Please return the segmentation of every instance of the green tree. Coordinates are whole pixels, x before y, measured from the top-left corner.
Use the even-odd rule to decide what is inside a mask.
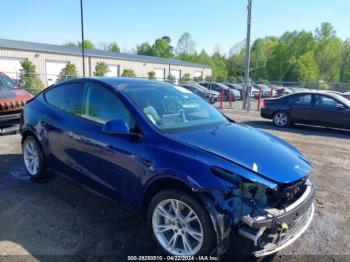
[[[176,48],[176,51],[177,55],[183,55],[194,54],[195,52],[195,44],[190,33],[187,32],[183,34],[178,41]]]
[[[267,79],[268,77],[266,68],[267,62],[273,51],[275,47],[278,43],[278,39],[275,37],[267,37],[263,38],[260,38],[254,41],[254,42],[251,49],[251,57],[250,70],[252,75],[254,79]],[[244,55],[246,55],[242,53],[239,60],[240,64],[241,72],[243,72],[244,64]]]
[[[65,46],[73,48],[80,48],[82,47],[82,43],[78,41],[77,42],[73,42],[69,41],[71,42],[67,42],[63,45]],[[91,41],[87,39],[85,40],[84,41],[84,48],[90,49],[94,49],[95,47],[95,46],[92,41]]]
[[[217,81],[220,80],[220,81],[224,81],[227,79],[228,73],[225,57],[220,54],[221,53],[215,52],[211,57],[211,65],[213,73],[212,74],[213,79]]]
[[[340,71],[340,80],[341,82],[350,83],[350,39],[348,39],[342,43],[342,55]]]
[[[151,71],[146,74],[148,74],[148,78],[151,79],[156,79],[156,73],[153,71]]]
[[[304,31],[285,32],[280,38],[278,42],[274,47],[269,58],[268,59],[266,65],[266,75],[269,80],[296,81],[303,79],[305,81],[310,81],[318,78],[318,70],[315,70],[314,50],[316,45],[316,41],[312,34],[312,33]],[[305,67],[310,66],[309,71]]]
[[[93,42],[87,39],[85,40],[84,41],[84,48],[89,49],[95,49],[95,46]],[[82,43],[80,42],[78,42],[78,46],[81,47],[82,47]]]
[[[137,54],[142,55],[155,56],[155,53],[152,47],[148,42],[146,42],[142,43],[143,44],[137,46],[136,48]]]
[[[115,52],[119,53],[120,51],[120,49],[117,43],[116,42],[112,42],[110,43],[109,43],[108,47],[108,51],[111,52]]]
[[[191,74],[186,73],[182,76],[181,81],[186,82],[190,81],[191,80],[190,75]]]
[[[135,70],[129,69],[124,69],[122,73],[122,76],[125,77],[136,77],[136,75],[134,71]]]
[[[174,76],[170,74],[167,76],[167,80],[166,81],[170,83],[175,83],[176,79],[175,76]]]
[[[23,59],[20,63],[22,68],[20,78],[20,80],[24,82],[25,86],[25,87],[31,94],[35,95],[40,92],[43,88],[44,87],[37,73],[36,72],[36,67],[32,62],[27,59]]]
[[[79,46],[77,42],[73,42],[69,41],[71,42],[66,42],[64,45],[64,46],[74,48],[78,48]]]
[[[320,28],[315,29],[315,35],[318,40],[317,46],[315,52],[315,57],[317,62],[319,66],[320,78],[326,81],[338,81],[340,77],[341,72],[342,54],[342,41],[336,36],[336,32],[333,27],[330,23],[322,23]]]
[[[109,72],[110,72],[110,71],[107,64],[104,62],[97,62],[95,67],[94,76],[103,76]]]
[[[169,58],[173,57],[173,49],[170,45],[167,39],[166,39],[158,38],[160,39],[156,39],[156,40],[152,46],[147,42],[141,43],[143,44],[136,46],[137,54],[142,55],[154,56],[159,57]]]
[[[75,64],[68,63],[60,72],[57,78],[56,82],[58,82],[77,77],[77,70]]]

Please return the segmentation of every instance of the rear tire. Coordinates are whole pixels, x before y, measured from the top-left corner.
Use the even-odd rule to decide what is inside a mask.
[[[274,113],[273,118],[273,122],[276,126],[281,127],[287,127],[291,124],[291,120],[289,114],[287,112],[283,111],[278,111]]]
[[[176,190],[165,190],[156,194],[152,199],[149,206],[147,214],[147,224],[152,233],[154,240],[163,252],[170,255],[192,256],[193,255],[209,255],[213,249],[216,238],[212,223],[209,216],[206,211],[198,201],[192,196],[184,191]]]
[[[32,180],[37,180],[42,178],[46,176],[46,171],[45,158],[42,149],[40,145],[34,137],[30,136],[29,136],[25,138],[25,139],[22,146],[23,158],[25,168],[28,175]]]

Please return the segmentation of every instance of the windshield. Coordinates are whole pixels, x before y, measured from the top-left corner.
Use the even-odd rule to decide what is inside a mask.
[[[18,87],[17,86],[16,82],[12,80],[8,77],[5,75],[0,75],[0,90],[5,90],[10,89]]]
[[[133,103],[139,111],[143,113],[156,128],[162,131],[174,131],[182,129],[219,125],[228,123],[229,121],[217,110],[201,98],[183,87],[175,86],[168,84],[153,84],[147,83],[140,87],[136,87],[124,88],[120,91],[127,96]]]

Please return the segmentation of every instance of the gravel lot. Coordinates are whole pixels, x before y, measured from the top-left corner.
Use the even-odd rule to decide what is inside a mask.
[[[112,256],[113,260],[126,260],[128,255],[154,255],[158,254],[149,234],[145,229],[144,222],[115,203],[95,195],[77,184],[60,177],[52,175],[45,181],[34,183],[27,179],[22,162],[19,135],[8,135],[0,137],[0,255],[25,255],[30,260],[34,259],[55,258],[46,255]],[[237,121],[268,131],[286,140],[298,148],[311,162],[313,166],[312,178],[317,190],[315,201],[316,213],[311,226],[305,234],[292,245],[271,258],[276,262],[288,258],[295,261],[295,255],[318,255],[316,260],[338,260],[349,261],[350,249],[350,155],[350,131],[345,131],[315,127],[297,126],[285,129],[275,128],[269,120],[262,119],[257,112],[244,113],[240,109],[240,103],[234,102],[234,109],[225,109],[224,112]],[[246,254],[250,241],[240,239],[232,244],[232,248],[222,260],[230,260],[235,254]]]

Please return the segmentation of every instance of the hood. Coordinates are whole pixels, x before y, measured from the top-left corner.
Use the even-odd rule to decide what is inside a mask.
[[[298,150],[286,142],[272,135],[246,125],[231,123],[221,126],[188,132],[165,134],[170,138],[179,142],[191,145],[221,157],[244,167],[278,183],[289,183],[309,175],[311,168],[309,163]]]
[[[9,89],[1,90],[0,93],[0,100],[2,103],[9,102],[22,101],[26,101],[32,98],[32,95],[28,92],[25,90],[21,88],[12,88],[14,89]]]

